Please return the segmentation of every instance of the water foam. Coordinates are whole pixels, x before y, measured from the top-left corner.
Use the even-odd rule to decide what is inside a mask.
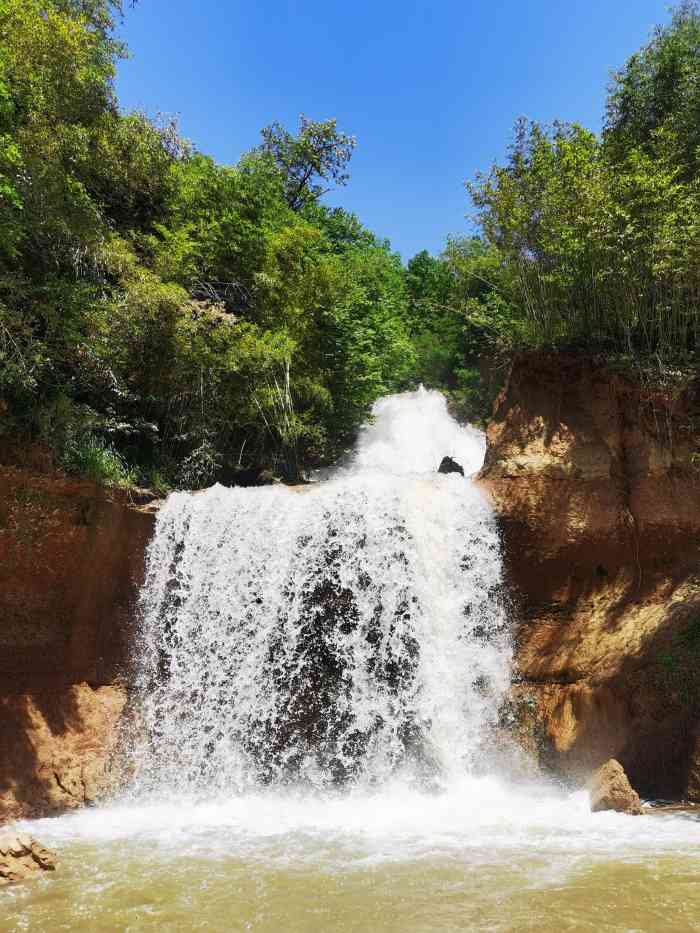
[[[210,859],[235,855],[280,866],[317,862],[328,868],[346,869],[351,866],[457,857],[475,864],[499,862],[516,854],[551,856],[561,866],[573,859],[620,860],[696,851],[700,841],[700,823],[695,816],[679,814],[633,818],[614,812],[591,814],[586,792],[571,793],[543,784],[513,786],[501,778],[467,776],[454,780],[441,794],[422,794],[399,779],[390,781],[374,793],[358,787],[342,794],[311,794],[292,789],[262,788],[240,795],[224,795],[194,804],[180,798],[146,804],[122,802],[25,825],[46,843],[61,848],[78,840],[112,843],[128,842],[147,847],[162,858],[203,855]]]

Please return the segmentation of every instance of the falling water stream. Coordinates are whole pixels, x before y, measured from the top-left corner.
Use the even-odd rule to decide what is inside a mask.
[[[225,489],[173,494],[162,508],[148,555],[135,657],[134,728],[126,740],[132,776],[121,797],[111,804],[27,826],[46,844],[58,850],[62,865],[57,876],[12,889],[0,905],[0,930],[18,930],[402,931],[475,930],[700,930],[700,823],[691,815],[631,817],[590,813],[585,795],[528,778],[501,722],[510,675],[511,645],[497,529],[487,498],[469,478],[484,460],[484,435],[451,419],[441,394],[421,390],[380,400],[348,461],[306,488]],[[462,463],[467,476],[436,473],[444,454]]]
[[[473,772],[509,680],[510,660],[502,593],[499,544],[491,510],[480,491],[458,474],[438,475],[442,451],[455,455],[473,472],[483,458],[482,436],[460,428],[448,417],[442,396],[425,392],[386,399],[377,406],[375,423],[362,434],[356,458],[331,480],[306,488],[228,489],[217,486],[199,495],[175,494],[165,504],[149,554],[149,570],[143,597],[143,641],[139,683],[148,744],[137,753],[137,788],[158,796],[186,791],[201,796],[247,792],[262,786],[326,789],[351,784],[354,790],[377,788],[399,774],[408,782],[442,788],[459,775]]]

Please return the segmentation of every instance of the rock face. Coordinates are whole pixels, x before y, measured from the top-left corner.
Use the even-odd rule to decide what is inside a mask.
[[[111,756],[118,740],[120,719],[126,700],[125,688],[117,684],[95,687],[81,683],[54,690],[38,689],[0,695],[0,820],[46,816],[94,802],[109,788]]]
[[[153,529],[153,515],[143,506],[134,506],[125,492],[106,490],[90,483],[0,467],[0,820],[46,815],[92,801],[104,790],[108,762],[117,738],[118,723],[125,703],[123,681],[133,635],[134,600],[143,574],[144,549]]]
[[[17,833],[11,830],[0,831],[0,886],[13,882],[23,881],[43,871],[54,871],[56,867],[56,860],[54,854],[42,846],[34,839],[27,834]]]
[[[538,354],[517,359],[496,405],[481,479],[492,495],[502,526],[507,571],[519,606],[520,625],[516,635],[517,684],[513,691],[513,706],[523,711],[522,729],[536,738],[541,764],[581,780],[610,758],[619,759],[634,785],[647,797],[700,799],[700,746],[695,729],[700,713],[700,382],[655,390],[591,360],[574,356]]]
[[[589,781],[588,788],[592,812],[613,811],[634,815],[639,815],[643,812],[639,796],[630,784],[622,766],[615,759],[610,759],[594,772]]]

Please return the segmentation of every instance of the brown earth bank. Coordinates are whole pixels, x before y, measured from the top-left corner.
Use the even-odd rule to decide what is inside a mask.
[[[697,377],[652,379],[618,370],[594,359],[562,354],[537,354],[518,358],[495,405],[481,479],[493,497],[502,527],[508,577],[515,596],[516,638],[516,681],[510,706],[516,729],[537,754],[542,765],[580,781],[611,757],[621,762],[633,786],[645,797],[700,800],[700,381]]]
[[[0,821],[63,811],[98,798],[108,778],[107,767],[118,732],[118,723],[126,698],[123,682],[131,642],[135,599],[143,573],[145,547],[152,532],[154,518],[148,506],[134,502],[134,495],[121,490],[108,490],[93,483],[11,467],[0,467]]]

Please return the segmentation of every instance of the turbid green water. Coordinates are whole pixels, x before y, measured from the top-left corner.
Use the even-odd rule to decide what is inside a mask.
[[[369,931],[379,933],[431,933],[435,931],[673,931],[700,930],[700,822],[695,814],[669,814],[638,817],[589,813],[584,794],[569,796],[549,788],[515,789],[484,779],[433,797],[396,788],[377,796],[312,799],[257,796],[213,803],[111,808],[28,824],[33,833],[57,850],[61,861],[57,874],[2,892],[0,930],[19,931],[251,931],[262,933],[322,933],[326,931]]]
[[[161,860],[129,848],[116,852],[78,844],[65,852],[62,878],[39,882],[9,896],[10,905],[3,930],[139,931],[186,930],[322,933],[329,931],[372,931],[391,933],[480,930],[499,931],[684,931],[700,929],[700,886],[697,860],[673,856],[628,863],[599,864],[587,859],[576,860],[551,878],[547,859],[523,856],[506,864],[490,863],[486,854],[478,871],[458,857],[330,869],[276,869],[233,857],[210,861],[203,857]],[[92,866],[89,879],[84,877],[86,863]]]

